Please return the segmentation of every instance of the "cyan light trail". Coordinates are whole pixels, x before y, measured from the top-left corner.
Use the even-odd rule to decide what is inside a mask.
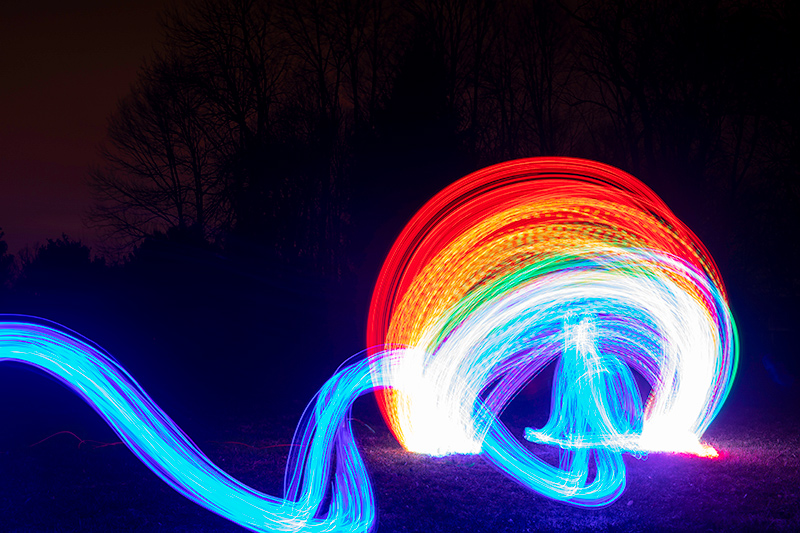
[[[266,495],[239,482],[210,461],[141,388],[137,383],[112,357],[90,342],[58,326],[26,317],[4,316],[0,326],[0,361],[26,363],[54,376],[86,401],[114,430],[120,438],[145,465],[176,491],[202,506],[252,531],[367,531],[375,521],[375,503],[369,479],[353,437],[349,413],[353,401],[359,396],[374,389],[368,360],[364,359],[339,371],[325,384],[307,410],[297,429],[286,473],[285,498]],[[319,509],[330,486],[332,500],[326,509]]]
[[[583,507],[604,506],[616,500],[625,488],[624,452],[674,451],[713,457],[717,452],[699,440],[728,394],[738,358],[736,331],[716,266],[698,241],[641,182],[611,167],[581,160],[554,158],[516,161],[486,169],[455,183],[428,203],[399,238],[376,287],[370,319],[370,334],[382,340],[368,354],[342,367],[323,386],[300,420],[287,464],[283,497],[266,495],[240,483],[211,462],[108,353],[65,328],[30,317],[0,316],[0,361],[24,362],[56,377],[91,405],[145,465],[179,493],[221,516],[254,531],[366,531],[375,526],[376,514],[373,492],[349,422],[351,406],[357,397],[377,389],[383,396],[383,412],[401,443],[412,451],[437,455],[456,453],[481,454],[511,478],[545,496]],[[497,418],[515,395],[550,363],[555,363],[550,419],[542,428],[527,428],[523,438],[560,448],[559,466],[550,465],[536,456]],[[650,384],[646,400],[636,382],[634,371]]]

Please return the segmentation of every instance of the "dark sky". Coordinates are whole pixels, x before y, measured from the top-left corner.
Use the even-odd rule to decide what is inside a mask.
[[[87,166],[98,162],[97,147],[104,137],[106,121],[119,99],[125,95],[143,61],[159,43],[161,36],[159,21],[165,2],[156,0],[92,0],[34,1],[4,3],[0,9],[0,224],[11,252],[16,254],[20,248],[60,236],[63,232],[90,245],[96,242],[93,231],[83,226],[82,219],[91,200],[87,182]]]

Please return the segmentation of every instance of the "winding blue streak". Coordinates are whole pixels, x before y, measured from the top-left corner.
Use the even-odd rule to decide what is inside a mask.
[[[370,361],[364,358],[341,368],[322,388],[306,410],[296,431],[286,470],[284,498],[267,495],[243,484],[215,465],[147,394],[116,360],[96,345],[62,327],[26,317],[6,317],[0,324],[0,362],[17,362],[35,367],[56,378],[86,401],[113,429],[120,438],[149,469],[180,494],[215,513],[253,531],[369,531],[376,522],[376,507],[368,473],[356,446],[350,421],[350,410],[355,399],[375,389]],[[494,419],[485,438],[483,450],[485,457],[502,471],[524,485],[547,496],[586,506],[601,505],[617,498],[624,488],[624,466],[619,453],[603,449],[566,452],[559,467],[552,466],[535,457],[516,440],[499,420]],[[391,364],[392,359],[403,358],[403,350],[385,351],[372,365]],[[593,483],[585,484],[590,456],[596,461],[598,472]],[[330,499],[326,508],[322,504],[330,487]]]
[[[474,389],[461,408],[475,426],[478,452],[515,481],[548,497],[586,508],[611,504],[625,489],[624,451],[640,456],[648,450],[637,444],[643,435],[644,410],[631,367],[653,382],[662,363],[655,319],[639,307],[609,297],[566,299],[555,290],[560,278],[533,285],[481,306],[434,349],[451,349],[466,356],[459,374],[439,386]],[[382,351],[372,358],[355,358],[335,372],[310,403],[297,427],[286,468],[283,498],[264,494],[234,479],[207,458],[112,356],[86,339],[55,324],[28,317],[0,316],[0,360],[27,364],[54,376],[88,403],[146,466],[176,491],[209,510],[253,531],[369,531],[376,522],[376,507],[369,477],[356,445],[350,421],[350,409],[357,398],[378,388],[393,387],[403,392],[404,382],[391,372],[421,354],[418,347]],[[550,465],[533,454],[496,418],[512,397],[550,361],[557,361],[550,420],[541,429],[527,428],[526,439],[559,447],[559,465]],[[601,282],[607,272],[599,267],[591,279],[594,287],[617,287]],[[590,464],[594,464],[597,473],[589,480]]]
[[[106,352],[84,339],[55,326],[7,318],[0,325],[0,361],[25,363],[52,375],[81,397],[110,425],[120,438],[144,464],[177,492],[223,517],[254,531],[367,531],[375,523],[375,503],[368,475],[356,447],[348,414],[354,399],[374,389],[367,360],[344,367],[327,382],[307,410],[297,430],[287,472],[285,498],[274,497],[255,490],[236,480],[213,463],[200,450],[153,401],[127,372]],[[327,509],[320,508],[329,486],[331,491],[331,499]],[[336,464],[330,464],[335,450]]]

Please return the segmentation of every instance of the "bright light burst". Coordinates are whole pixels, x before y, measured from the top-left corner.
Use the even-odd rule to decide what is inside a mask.
[[[0,360],[24,362],[52,374],[87,401],[150,469],[181,494],[218,514],[254,531],[353,531],[370,529],[376,520],[372,490],[348,420],[353,400],[374,389],[379,394],[382,411],[398,440],[410,451],[430,454],[479,453],[522,484],[546,496],[581,506],[607,505],[620,496],[626,483],[622,452],[673,451],[713,457],[717,451],[699,440],[727,396],[738,360],[736,332],[717,267],[697,237],[676,218],[654,193],[630,175],[600,163],[566,158],[540,158],[508,162],[479,171],[451,185],[425,205],[400,235],[385,263],[373,296],[368,327],[369,356],[341,368],[321,389],[300,422],[287,466],[284,498],[265,495],[238,482],[208,460],[116,361],[92,343],[47,322],[8,316],[0,324]],[[555,363],[550,419],[542,428],[526,428],[525,439],[558,447],[561,459],[557,467],[540,460],[497,419],[515,395],[550,363]],[[650,394],[643,399],[634,372],[649,384]]]
[[[479,452],[492,415],[500,413],[517,392],[550,362],[561,358],[554,390],[562,390],[561,380],[572,380],[583,363],[604,375],[619,371],[612,379],[593,377],[580,385],[599,407],[618,403],[610,423],[586,433],[557,435],[556,420],[529,435],[573,448],[575,442],[631,449],[669,451],[698,451],[698,438],[716,414],[729,389],[737,358],[736,334],[719,273],[703,244],[671,212],[656,195],[635,178],[612,167],[589,161],[565,158],[537,158],[496,165],[467,176],[441,192],[420,210],[397,240],[384,265],[373,296],[368,329],[368,346],[407,346],[415,356],[401,359],[398,368],[385,368],[390,383],[404,383],[380,393],[383,413],[398,439],[410,450],[434,454]],[[554,392],[553,416],[570,421],[576,405],[569,405],[575,387],[563,385],[564,396]],[[572,342],[570,320],[591,325],[580,341],[585,358],[566,357]],[[636,370],[653,387],[643,414],[637,389],[631,387],[630,368]],[[620,416],[639,418],[638,429],[622,432],[614,430]],[[437,435],[421,428],[440,428]]]

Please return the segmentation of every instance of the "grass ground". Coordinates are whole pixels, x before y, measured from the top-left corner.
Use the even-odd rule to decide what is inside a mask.
[[[721,458],[712,460],[680,455],[652,454],[644,461],[627,456],[627,489],[619,501],[603,509],[585,510],[554,502],[524,489],[475,456],[427,457],[407,453],[395,442],[370,403],[363,400],[355,407],[356,430],[373,482],[379,510],[378,532],[424,532],[471,531],[475,532],[580,531],[800,531],[800,422],[786,405],[752,407],[743,402],[728,404],[706,434],[706,439],[724,452]],[[234,532],[243,530],[177,495],[146,468],[122,445],[100,446],[63,433],[35,445],[16,445],[0,451],[0,530],[69,532],[141,531]],[[222,423],[191,436],[212,459],[241,481],[272,494],[280,494],[285,457],[295,421],[291,415],[260,420],[224,418]],[[110,433],[87,425],[81,438],[114,441]],[[510,414],[507,421],[513,428],[526,422]]]

